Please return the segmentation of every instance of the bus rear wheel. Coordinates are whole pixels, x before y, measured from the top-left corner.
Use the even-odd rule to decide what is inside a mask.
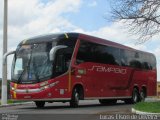
[[[72,97],[70,102],[70,106],[75,108],[78,107],[79,103],[80,96],[78,90],[75,88],[72,93]]]
[[[138,90],[135,88],[133,89],[132,98],[132,103],[136,103],[139,102],[140,98]]]
[[[140,99],[141,101],[145,101],[146,95],[146,93],[144,89],[140,92]]]
[[[131,99],[127,99],[126,98],[125,103],[129,104],[133,104],[139,102],[140,98],[139,93],[137,88],[134,88],[132,94],[132,98]]]
[[[38,109],[39,108],[43,108],[45,106],[45,102],[43,101],[35,101],[35,103]]]

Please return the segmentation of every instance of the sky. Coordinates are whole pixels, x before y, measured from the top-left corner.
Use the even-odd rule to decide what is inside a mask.
[[[125,25],[121,22],[113,22],[108,20],[110,13],[110,5],[108,0],[8,0],[8,51],[15,50],[19,42],[25,39],[35,36],[39,35],[52,33],[69,32],[78,32],[87,34],[102,38],[116,42],[141,50],[154,53],[156,55],[158,72],[156,73],[160,73],[160,44],[159,35],[156,36],[151,40],[140,45],[135,44],[137,35],[133,36],[129,35],[126,29],[123,29]],[[3,0],[0,0],[0,51],[2,51],[3,33]],[[10,79],[12,59],[13,55],[8,58],[8,76]],[[0,52],[0,62],[2,64],[2,52]],[[158,74],[158,81],[160,81],[160,77]],[[0,64],[0,70],[2,66],[1,64]],[[0,71],[0,78],[1,76],[1,70]]]

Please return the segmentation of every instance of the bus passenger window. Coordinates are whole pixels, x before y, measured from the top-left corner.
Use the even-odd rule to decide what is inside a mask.
[[[81,41],[80,46],[78,51],[76,60],[76,64],[79,64],[85,62],[90,62],[92,60],[91,57],[91,51],[90,47],[91,47],[88,43],[87,41],[86,43],[83,41]]]
[[[127,56],[126,51],[127,50],[121,49],[120,50],[120,62],[121,66],[128,66]]]

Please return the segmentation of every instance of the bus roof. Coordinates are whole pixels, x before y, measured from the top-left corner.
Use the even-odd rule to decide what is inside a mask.
[[[135,49],[121,44],[114,42],[112,42],[112,41],[100,38],[89,35],[84,34],[80,33],[59,33],[57,34],[52,34],[42,35],[30,38],[22,41],[19,45],[26,44],[32,44],[36,43],[49,42],[53,41],[54,39],[67,38],[73,37],[86,40],[92,42],[98,43],[99,44],[111,46],[123,49],[125,49],[133,51],[141,52],[150,54],[154,55],[151,53],[138,50]]]
[[[84,34],[79,34],[79,38],[82,39],[83,39],[93,42],[104,45],[106,45],[119,48],[123,49],[132,50],[130,51],[135,51],[148,54],[152,54],[154,57],[154,53],[153,55],[152,53],[139,50],[126,46],[115,42],[113,42],[109,40],[96,37]]]
[[[28,44],[40,43],[47,42],[51,42],[55,40],[56,39],[61,39],[66,38],[73,37],[77,38],[79,34],[77,33],[59,33],[55,34],[49,34],[36,36],[28,39],[23,40],[19,45]]]

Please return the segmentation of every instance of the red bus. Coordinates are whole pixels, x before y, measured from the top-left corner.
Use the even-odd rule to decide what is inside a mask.
[[[74,107],[78,107],[79,103],[79,100],[90,99],[98,99],[101,104],[115,103],[119,100],[123,100],[127,103],[135,103],[143,100],[147,97],[156,95],[157,72],[156,67],[156,60],[155,56],[151,53],[144,52],[113,42],[99,38],[83,34],[77,33],[64,33],[62,34],[55,34],[40,36],[28,39],[21,42],[18,46],[15,53],[12,67],[11,88],[10,92],[12,99],[17,100],[34,101],[37,107],[44,107],[45,102],[70,102],[70,106]]]

